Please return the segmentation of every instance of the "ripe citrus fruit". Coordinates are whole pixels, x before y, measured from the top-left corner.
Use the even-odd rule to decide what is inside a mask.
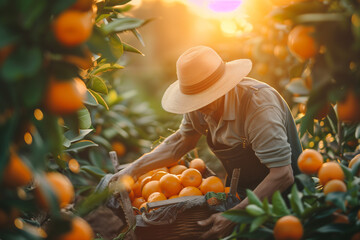
[[[141,192],[146,183],[147,183],[151,181],[151,176],[148,176],[144,178],[141,182],[140,188],[141,190]]]
[[[178,195],[174,195],[170,197],[167,199],[172,199],[177,198],[180,196]]]
[[[183,188],[180,192],[178,196],[180,197],[189,196],[199,196],[203,195],[201,191],[197,188],[192,186],[188,186],[188,187]]]
[[[153,202],[167,200],[167,198],[163,193],[159,192],[153,192],[153,193],[149,195],[148,200],[148,202]]]
[[[133,189],[132,188],[135,183],[134,179],[129,175],[124,175],[118,178],[120,179],[117,180],[119,184],[121,184],[122,188],[123,186],[127,192],[129,192]]]
[[[351,159],[348,165],[349,168],[353,168],[353,167],[357,161],[358,162],[360,159],[360,154],[357,154],[356,156]],[[359,176],[360,174],[360,167],[356,175]]]
[[[57,17],[54,22],[53,29],[56,39],[63,45],[69,47],[73,47],[78,45],[86,41],[90,36],[92,32],[92,26],[93,28],[92,19],[92,11],[83,12],[74,10],[66,10]]]
[[[220,178],[219,178],[215,176],[211,176],[203,180],[199,188],[204,195],[208,192],[212,192],[211,191],[216,193],[220,192],[224,192],[225,189],[223,184]]]
[[[142,182],[143,179],[149,176],[151,177],[155,172],[152,170],[140,176],[138,179],[139,182]]]
[[[32,179],[32,173],[30,169],[21,159],[14,150],[10,150],[10,158],[8,163],[4,170],[3,181],[4,185],[8,187],[18,187],[26,185],[30,183]]]
[[[181,183],[184,187],[190,186],[199,187],[202,182],[202,176],[200,172],[196,169],[192,168],[189,168],[182,172],[180,179]]]
[[[170,170],[166,167],[162,167],[160,168],[152,170],[155,172],[153,173],[155,173],[159,171],[163,171],[168,173],[169,171]]]
[[[142,203],[139,208],[139,209],[141,212],[145,210],[147,210],[147,202]]]
[[[168,174],[161,177],[160,182],[160,186],[162,190],[162,191],[166,197],[171,197],[171,196],[179,194],[179,193],[183,187],[182,186],[180,181],[178,177],[172,174]]]
[[[174,166],[169,169],[169,173],[177,175],[178,174],[180,174],[187,169],[187,167],[183,165],[176,165]]]
[[[70,159],[68,163],[68,166],[71,172],[75,173],[79,173],[80,171],[80,165],[76,159]]]
[[[318,177],[320,182],[323,186],[329,181],[333,179],[337,179],[343,181],[345,177],[340,165],[338,163],[332,162],[326,162],[328,163],[324,163],[318,172]]]
[[[298,164],[300,171],[306,174],[316,174],[322,165],[323,163],[323,158],[321,154],[315,150],[311,149],[306,149],[299,155],[298,160]]]
[[[277,221],[274,228],[274,236],[276,240],[290,240],[288,239],[295,240],[299,240],[302,238],[303,234],[303,227],[299,219],[294,216],[290,215],[289,215],[282,217],[277,220]]]
[[[328,193],[335,192],[346,192],[347,190],[347,188],[344,182],[340,180],[336,179],[331,179],[333,180],[328,181],[325,185],[323,189],[324,194],[327,195]]]
[[[162,171],[158,171],[154,173],[151,177],[151,180],[159,180],[165,175],[169,174],[170,173],[160,170]]]
[[[360,105],[360,97],[356,95],[354,91],[353,90],[349,90],[344,100],[337,103],[337,111],[339,120],[343,122],[348,122],[350,123],[355,122],[359,122],[360,120],[360,111],[359,113]]]
[[[83,219],[79,217],[75,217],[72,221],[71,226],[72,227],[70,231],[70,232],[63,234],[59,237],[59,240],[92,240],[94,235],[92,229],[88,223]]]
[[[197,169],[202,175],[204,173],[206,169],[206,165],[204,161],[203,160],[199,158],[196,158],[192,160],[189,164],[189,168],[193,168]]]
[[[78,79],[79,80],[70,80],[62,81],[51,79],[46,93],[45,105],[48,110],[55,114],[68,114],[73,113],[83,107],[83,101],[86,95],[86,87],[82,81]]]
[[[274,56],[280,59],[281,60],[285,60],[288,55],[288,51],[286,46],[282,45],[276,45],[274,49]]]
[[[117,155],[121,157],[121,156],[125,155],[126,151],[126,149],[123,143],[122,143],[118,141],[114,141],[111,145],[113,150],[115,151]]]
[[[48,172],[50,173],[46,173],[45,178],[58,200],[59,206],[62,208],[72,202],[75,194],[74,193],[74,189],[72,184],[70,180],[64,175],[60,173],[56,172]],[[47,200],[43,192],[44,190],[38,187],[35,192],[39,205],[43,207],[45,209],[49,209],[49,205]]]
[[[137,197],[139,198],[135,198],[132,202],[132,206],[136,207],[136,208],[140,209],[140,206],[144,203],[146,202],[144,198],[142,197]]]
[[[291,53],[292,53],[296,56],[302,60],[305,60],[315,56],[318,52],[318,47],[314,39],[311,35],[315,32],[315,28],[311,26],[298,25],[291,30],[288,36],[288,47]]]
[[[151,193],[156,192],[161,192],[160,182],[155,180],[156,181],[150,181],[144,185],[144,187],[142,189],[142,198],[143,196],[145,200],[147,200]]]
[[[136,198],[141,197],[141,183],[138,181],[136,181],[132,187],[132,189],[134,193],[134,195]]]

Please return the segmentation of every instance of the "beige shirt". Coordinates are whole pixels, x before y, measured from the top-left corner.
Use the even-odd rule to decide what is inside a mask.
[[[246,138],[256,155],[268,168],[285,166],[291,163],[291,145],[287,142],[286,125],[287,114],[292,114],[287,110],[288,106],[278,92],[272,87],[258,89],[253,95],[247,110],[247,114],[245,117],[244,126],[240,126],[240,116],[244,113],[239,112],[241,104],[238,97],[242,94],[244,90],[241,86],[247,86],[252,87],[262,82],[249,78],[244,78],[237,86],[225,95],[224,104],[224,111],[218,123],[209,115],[205,115],[197,111],[184,114],[180,127],[181,132],[188,135],[195,134],[199,134],[206,135],[209,130],[212,137],[212,142],[226,145],[230,147],[239,144],[242,138]]]

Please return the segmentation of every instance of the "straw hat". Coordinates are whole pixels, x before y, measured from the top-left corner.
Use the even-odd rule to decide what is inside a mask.
[[[225,63],[217,53],[211,48],[204,46],[196,46],[185,51],[179,58],[176,64],[178,80],[169,86],[165,92],[162,99],[162,107],[168,112],[180,114],[191,112],[201,108],[209,104],[224,95],[237,85],[250,71],[252,67],[252,62],[248,59],[240,59]]]

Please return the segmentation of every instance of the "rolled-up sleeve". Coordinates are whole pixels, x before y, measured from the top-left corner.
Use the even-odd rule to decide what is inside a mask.
[[[285,166],[291,163],[291,149],[290,145],[287,140],[287,137],[284,119],[282,117],[281,110],[276,107],[272,106],[265,106],[261,108],[256,110],[252,115],[248,125],[248,134],[249,140],[256,155],[264,165],[265,164],[268,168]]]

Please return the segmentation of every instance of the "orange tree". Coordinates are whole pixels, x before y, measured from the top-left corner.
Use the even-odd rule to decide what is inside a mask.
[[[64,214],[60,209],[65,207],[69,210],[73,209],[79,215],[87,213],[82,203],[82,211],[71,208],[77,186],[69,181],[78,172],[96,172],[96,168],[81,166],[75,158],[85,149],[98,146],[97,142],[85,138],[93,129],[91,118],[92,107],[107,106],[105,97],[111,84],[103,78],[105,73],[124,68],[117,61],[125,51],[140,53],[137,49],[121,41],[119,34],[125,31],[131,31],[141,40],[137,27],[144,25],[147,21],[126,16],[126,12],[132,8],[127,4],[130,0],[114,0],[94,1],[90,0],[24,1],[11,1],[5,0],[0,3],[1,8],[6,10],[0,17],[0,80],[2,87],[0,91],[0,126],[1,132],[0,173],[1,194],[0,199],[0,239],[52,239],[60,236],[60,239],[77,239],[82,236],[86,239],[91,239],[93,234],[86,222],[70,214]],[[85,208],[95,207],[89,203]],[[41,228],[45,222],[47,227]]]

